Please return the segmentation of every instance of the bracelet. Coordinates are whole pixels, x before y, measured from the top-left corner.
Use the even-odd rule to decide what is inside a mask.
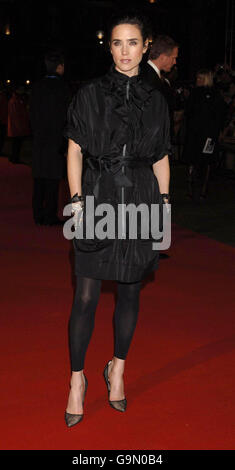
[[[84,201],[84,196],[80,195],[80,197],[77,192],[71,199],[70,201],[71,203],[75,202]]]
[[[169,194],[165,193],[162,193],[161,196],[162,200],[167,199],[169,203],[170,198]]]
[[[76,214],[82,212],[84,209],[84,201],[77,201],[79,202],[71,203],[72,204],[71,213],[72,217]]]

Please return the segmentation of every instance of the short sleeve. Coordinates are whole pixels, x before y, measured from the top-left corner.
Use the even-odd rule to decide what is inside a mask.
[[[88,140],[87,136],[86,115],[85,111],[86,109],[85,102],[85,98],[83,88],[80,88],[73,98],[68,108],[66,125],[63,134],[67,139],[71,139],[81,147],[81,149],[86,149]]]
[[[157,137],[157,141],[153,159],[152,160],[152,164],[164,158],[164,156],[172,154],[171,136],[170,131],[170,121],[168,107],[167,103],[164,97],[161,94],[160,111],[160,124]]]

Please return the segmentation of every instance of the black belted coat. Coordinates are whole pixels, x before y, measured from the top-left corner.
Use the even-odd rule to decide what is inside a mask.
[[[80,145],[83,156],[82,191],[84,196],[94,196],[94,209],[100,204],[108,204],[115,210],[115,236],[102,239],[98,236],[89,239],[86,235],[82,238],[73,238],[75,253],[75,274],[98,279],[118,280],[124,282],[134,282],[142,279],[152,271],[158,268],[159,253],[152,248],[153,238],[143,239],[140,233],[140,220],[138,219],[137,238],[128,238],[128,221],[126,225],[126,240],[123,234],[124,224],[123,214],[120,210],[118,219],[118,204],[131,204],[137,205],[144,203],[148,206],[159,203],[159,189],[158,182],[153,172],[152,165],[170,152],[169,118],[166,101],[159,92],[146,82],[141,74],[131,77],[117,71],[113,65],[107,74],[82,86],[75,95],[69,107],[64,135]],[[92,224],[89,218],[87,198],[85,198],[83,226]],[[94,224],[101,219],[96,214]],[[107,214],[103,212],[102,219]]]

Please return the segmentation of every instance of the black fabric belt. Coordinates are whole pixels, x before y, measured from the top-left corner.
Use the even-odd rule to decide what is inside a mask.
[[[98,199],[99,193],[99,187],[100,179],[102,175],[102,171],[105,171],[113,175],[115,184],[122,187],[130,187],[134,185],[127,176],[122,172],[122,168],[126,166],[131,168],[148,167],[150,166],[148,159],[141,159],[133,156],[127,155],[126,156],[120,155],[116,155],[114,156],[106,154],[98,156],[93,156],[87,153],[84,156],[84,165],[88,166],[92,169],[99,169],[99,175],[96,181],[93,191],[94,196]]]

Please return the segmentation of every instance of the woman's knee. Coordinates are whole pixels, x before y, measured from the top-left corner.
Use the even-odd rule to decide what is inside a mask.
[[[119,282],[118,285],[118,300],[122,302],[123,303],[136,303],[139,301],[139,297],[141,286],[141,281],[134,283],[123,283]]]

